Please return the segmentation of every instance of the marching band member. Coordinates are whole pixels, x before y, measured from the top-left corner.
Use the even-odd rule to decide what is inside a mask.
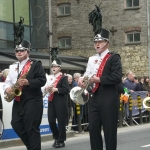
[[[67,105],[67,100],[66,95],[68,95],[70,91],[70,89],[67,76],[65,76],[60,72],[61,70],[61,61],[58,59],[53,61],[51,66],[52,74],[48,76],[46,85],[43,88],[42,86],[42,90],[44,89],[45,92],[49,94],[48,99],[49,100],[48,105],[48,119],[49,123],[53,136],[53,137],[55,140],[52,146],[53,147],[57,148],[61,147],[65,147],[65,143],[64,142],[66,139],[66,129],[65,124],[66,126]],[[58,126],[57,128],[56,122],[56,118],[58,122]]]
[[[42,96],[41,87],[45,85],[46,81],[46,78],[44,70],[40,61],[32,60],[29,57],[30,49],[30,45],[31,45],[28,41],[24,40],[18,45],[16,45],[15,52],[16,57],[19,61],[9,66],[9,72],[7,77],[5,81],[4,88],[5,92],[9,95],[12,94],[12,90],[14,89],[10,88],[17,83],[21,89],[22,93],[21,96],[16,96],[13,103],[11,124],[13,128],[18,135],[21,139],[27,148],[29,150],[41,150],[41,142],[40,131],[39,127],[42,119],[43,109],[43,101]],[[21,78],[26,74],[27,72],[27,74],[26,78]]]
[[[106,150],[116,150],[117,140],[117,123],[118,119],[119,101],[118,93],[117,88],[117,84],[121,82],[122,73],[122,69],[120,57],[118,54],[110,53],[108,49],[109,45],[109,31],[105,29],[102,29],[100,33],[97,34],[94,38],[94,47],[97,53],[97,54],[89,58],[86,70],[84,76],[88,75],[89,76],[94,75],[90,78],[90,82],[93,83],[93,91],[92,89],[93,95],[91,101],[89,115],[89,129],[91,146],[91,150],[103,150],[103,145],[102,141],[101,128],[103,127],[104,134],[106,146]],[[79,86],[84,86],[83,79],[84,78],[80,78],[78,82],[79,82]]]

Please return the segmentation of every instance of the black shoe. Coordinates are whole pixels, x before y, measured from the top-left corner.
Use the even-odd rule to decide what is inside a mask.
[[[58,148],[65,147],[65,143],[63,142],[61,142],[57,141],[55,147],[56,148]]]
[[[55,147],[57,142],[56,138],[54,142],[52,145],[52,147]]]

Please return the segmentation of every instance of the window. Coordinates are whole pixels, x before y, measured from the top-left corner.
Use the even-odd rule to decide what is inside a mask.
[[[15,10],[14,8],[15,14],[15,22],[17,22],[17,24],[20,20],[20,16],[24,18],[24,25],[29,25],[29,1],[27,0],[22,1],[14,0]]]
[[[14,37],[13,32],[14,34],[13,28],[13,24],[12,23],[2,22],[0,20],[0,34],[1,32],[0,37],[0,48],[13,48],[14,46]]]
[[[59,48],[70,48],[71,46],[71,38],[60,38],[59,41]]]
[[[129,7],[139,7],[139,0],[126,0],[126,5],[127,9]]]
[[[134,32],[136,33],[127,33],[126,37],[127,35],[126,39],[126,43],[133,43],[140,42],[140,33],[138,32]]]
[[[24,19],[24,29],[25,27],[24,37],[25,39],[30,41],[30,34],[29,17],[29,0],[19,1],[21,0],[1,0],[0,7],[0,41],[0,48],[6,48],[6,49],[10,48],[14,48],[14,28],[13,30],[14,23],[18,23],[20,21],[20,17],[21,15]]]
[[[62,4],[58,6],[58,16],[61,15],[70,15],[71,11],[70,8],[70,4]]]
[[[1,0],[0,3],[0,20],[2,21],[13,22],[13,5],[12,0],[7,0],[9,1],[5,0]]]

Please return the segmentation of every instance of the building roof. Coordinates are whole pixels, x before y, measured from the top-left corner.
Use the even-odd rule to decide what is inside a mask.
[[[88,59],[89,58],[87,58],[80,56],[70,56],[58,55],[59,59],[61,59],[62,63],[62,69],[69,70],[83,70],[83,71],[85,70]],[[32,52],[31,50],[30,54],[30,58],[33,59],[39,60],[41,61],[43,66],[45,69],[49,69],[51,65],[50,58],[49,54],[38,52]],[[0,63],[5,64],[11,64],[15,62],[16,61],[17,61],[16,57],[15,56],[14,51],[5,50],[4,52],[4,50],[0,50]]]

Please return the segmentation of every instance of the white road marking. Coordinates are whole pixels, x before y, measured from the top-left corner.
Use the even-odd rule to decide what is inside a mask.
[[[150,143],[149,145],[140,146],[143,147],[150,147]]]

